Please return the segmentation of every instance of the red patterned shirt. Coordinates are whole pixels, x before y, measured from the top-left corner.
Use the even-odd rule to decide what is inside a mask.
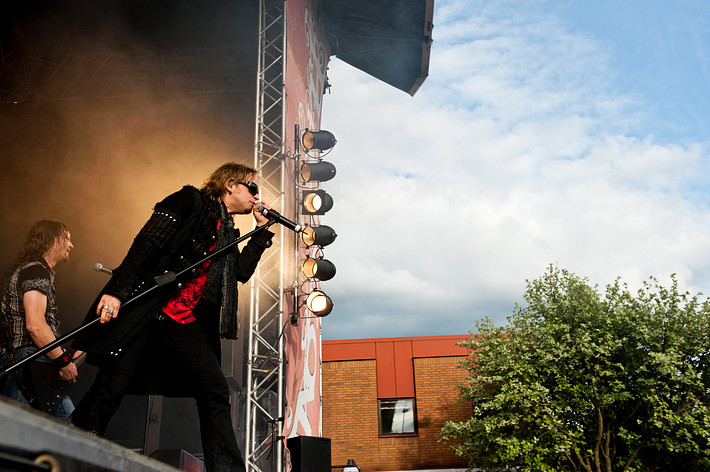
[[[162,311],[178,323],[187,324],[196,320],[193,311],[197,305],[204,291],[208,272],[212,260],[208,260],[197,269],[193,278],[183,285],[177,296],[167,302]],[[209,250],[214,251],[216,246],[216,241]],[[217,229],[222,221],[218,221]]]

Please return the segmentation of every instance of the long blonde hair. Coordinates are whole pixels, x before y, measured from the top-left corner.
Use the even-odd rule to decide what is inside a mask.
[[[205,182],[202,189],[205,193],[214,203],[218,204],[222,195],[225,193],[225,184],[231,181],[246,181],[256,174],[256,170],[248,166],[233,162],[228,162],[217,168]]]

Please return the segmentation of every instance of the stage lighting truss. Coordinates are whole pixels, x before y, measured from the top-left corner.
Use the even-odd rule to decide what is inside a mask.
[[[300,262],[300,278],[302,282],[299,287],[294,306],[294,311],[291,315],[291,323],[297,325],[300,318],[326,317],[333,309],[333,300],[320,289],[320,282],[332,279],[336,273],[335,265],[323,257],[323,247],[333,243],[337,236],[333,228],[319,224],[319,217],[333,208],[333,198],[325,191],[320,188],[320,183],[333,179],[336,174],[336,168],[332,163],[324,161],[320,158],[329,152],[336,143],[335,137],[330,131],[306,129],[302,134],[299,130],[299,126],[295,124],[295,138],[297,182],[296,208],[307,222],[299,233],[298,238],[306,247],[305,254],[301,251],[301,257],[306,256]],[[300,160],[300,151],[305,151],[304,159]]]

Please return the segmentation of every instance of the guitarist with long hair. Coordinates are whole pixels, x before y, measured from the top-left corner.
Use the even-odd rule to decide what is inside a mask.
[[[8,273],[8,279],[3,292],[0,307],[0,328],[2,332],[0,339],[0,366],[5,367],[22,359],[60,337],[58,314],[55,297],[54,278],[54,268],[58,263],[68,261],[70,252],[73,246],[67,226],[62,221],[40,220],[32,226],[14,264]],[[5,379],[4,395],[19,402],[42,410],[62,420],[66,420],[75,408],[68,396],[57,394],[57,389],[52,387],[52,382],[75,382],[78,374],[76,365],[72,361],[78,353],[72,353],[61,347],[57,347],[35,361],[33,366],[18,369]]]

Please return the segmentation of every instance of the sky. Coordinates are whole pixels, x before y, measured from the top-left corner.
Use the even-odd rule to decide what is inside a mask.
[[[684,289],[710,294],[710,219],[708,190],[710,4],[699,1],[610,1],[436,0],[429,75],[414,98],[332,57],[328,69],[329,92],[323,97],[322,128],[332,131],[339,141],[326,158],[337,166],[337,177],[321,186],[334,197],[334,207],[321,220],[339,235],[322,253],[338,268],[336,277],[321,284],[334,303],[334,311],[323,321],[323,339],[336,339],[466,334],[486,315],[502,326],[522,301],[527,281],[541,277],[550,263],[603,286],[619,277],[633,289],[653,275],[667,286],[674,272]],[[184,184],[201,185],[208,171],[240,155],[249,163],[253,155],[252,112],[243,112],[255,103],[248,88],[226,106],[221,95],[140,93],[118,100],[58,100],[0,109],[0,213],[1,261],[8,267],[30,223],[40,218],[60,219],[69,225],[76,246],[70,263],[58,270],[57,294],[67,329],[76,326],[107,278],[93,271],[94,262],[115,268],[155,203]],[[112,60],[90,73],[125,81],[134,78],[138,92],[154,86],[129,55],[114,53],[118,44],[136,52],[150,49],[168,23],[161,16],[138,30],[125,24],[125,11],[106,20],[104,3],[89,31],[60,22],[61,42],[46,22],[52,16],[27,14],[39,22],[26,31],[53,32],[45,42],[30,33],[32,48],[61,46],[62,50],[110,52]],[[229,26],[249,17],[247,3],[213,0],[207,19],[187,23],[214,29],[214,11]],[[199,40],[203,31],[186,33],[177,8],[173,26],[181,39]],[[79,2],[69,19],[87,21],[93,2]],[[243,37],[208,35],[211,41],[239,46]],[[239,56],[227,66],[242,72]]]
[[[602,287],[618,278],[634,290],[651,276],[668,286],[674,273],[683,289],[710,294],[709,134],[710,130],[710,4],[702,0],[547,1],[503,0],[436,0],[429,76],[413,98],[332,57],[329,69],[330,93],[325,96],[321,128],[334,132],[339,142],[326,158],[337,166],[337,177],[323,185],[336,204],[320,221],[334,228],[339,238],[323,252],[337,267],[337,276],[321,286],[334,301],[334,310],[323,322],[323,340],[464,334],[475,331],[475,322],[487,316],[500,326],[522,301],[527,281],[541,277],[550,265],[566,269]]]

